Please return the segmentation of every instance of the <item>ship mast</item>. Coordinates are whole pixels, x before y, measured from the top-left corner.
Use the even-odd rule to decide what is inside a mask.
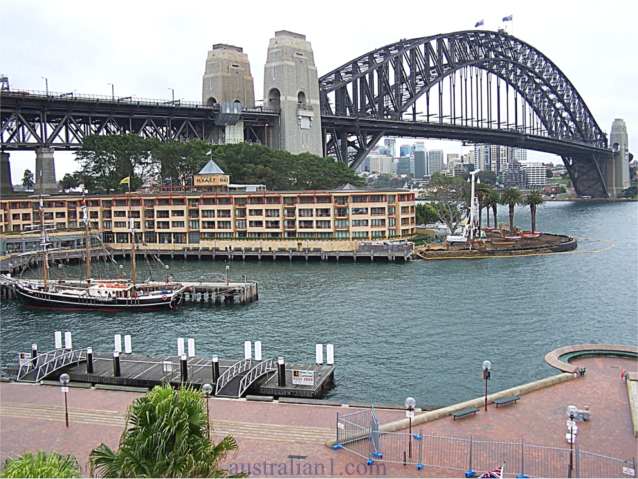
[[[43,197],[44,196],[40,195],[39,205],[40,215],[41,237],[41,243],[43,256],[42,271],[42,277],[43,283],[45,290],[48,286],[49,276],[48,255],[47,246],[48,244],[44,221],[44,206]]]
[[[90,252],[91,244],[89,230],[89,214],[86,199],[83,195],[82,204],[83,219],[85,226],[84,236],[85,246],[85,278],[88,286],[90,286],[91,278],[91,250]]]
[[[136,280],[136,250],[135,235],[134,222],[134,218],[129,218],[130,225],[131,239],[131,283],[135,288]]]

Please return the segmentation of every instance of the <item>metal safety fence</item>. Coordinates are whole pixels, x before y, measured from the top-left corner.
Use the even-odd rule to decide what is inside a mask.
[[[429,467],[440,468],[459,472],[469,478],[503,465],[506,476],[514,477],[637,477],[635,457],[624,460],[582,450],[576,445],[572,449],[531,444],[524,441],[498,441],[482,439],[424,434],[420,431],[404,432],[380,432],[378,419],[371,409],[337,417],[335,450],[342,448],[358,456],[371,465],[376,461],[393,464],[413,465],[419,470]]]

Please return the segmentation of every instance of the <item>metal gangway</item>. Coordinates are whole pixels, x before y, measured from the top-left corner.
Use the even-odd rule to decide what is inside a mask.
[[[26,361],[21,361],[16,379],[19,381],[38,382],[45,378],[56,371],[70,365],[79,363],[86,360],[87,354],[86,348],[74,350],[66,349],[58,349],[37,355],[36,357]]]
[[[252,384],[264,375],[273,374],[277,371],[277,358],[265,360],[260,362],[248,371],[240,380],[237,397],[242,397]]]
[[[217,380],[215,394],[217,396],[236,397],[239,390],[239,383],[244,374],[252,368],[252,359],[245,359],[237,362],[224,371]]]

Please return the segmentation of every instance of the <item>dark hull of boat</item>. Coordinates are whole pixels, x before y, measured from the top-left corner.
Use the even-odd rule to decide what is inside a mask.
[[[165,309],[171,309],[175,307],[177,301],[176,297],[166,297],[166,299],[149,299],[119,298],[109,301],[100,300],[99,298],[64,298],[44,292],[39,292],[28,290],[16,285],[16,292],[18,296],[26,306],[38,308],[45,308],[51,310],[76,311],[98,311],[111,312],[134,311],[155,311]]]

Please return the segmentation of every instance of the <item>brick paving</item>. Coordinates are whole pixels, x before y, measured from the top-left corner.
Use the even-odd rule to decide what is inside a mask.
[[[635,456],[638,443],[632,432],[626,388],[620,377],[620,369],[637,370],[636,361],[619,358],[584,358],[573,362],[588,369],[586,376],[522,396],[518,404],[495,409],[491,404],[487,413],[482,411],[473,417],[457,421],[445,418],[419,426],[417,430],[449,436],[484,438],[495,440],[518,441],[522,438],[528,443],[565,447],[565,409],[567,405],[589,406],[592,414],[591,422],[579,423],[578,440],[581,448],[623,459]],[[237,437],[240,450],[226,462],[234,469],[250,464],[252,476],[273,475],[303,476],[308,475],[338,475],[443,476],[454,475],[453,471],[429,469],[419,472],[412,466],[390,465],[366,466],[361,458],[346,450],[333,451],[323,445],[325,441],[334,437],[336,413],[355,412],[354,408],[212,399],[209,404],[216,438],[227,433]],[[0,387],[0,460],[28,451],[41,449],[73,454],[85,465],[90,450],[102,442],[116,448],[123,427],[126,408],[140,394],[100,390],[72,389],[69,394],[70,426],[67,431],[64,424],[63,395],[57,387],[2,383]],[[382,423],[404,418],[403,410],[377,410]]]

